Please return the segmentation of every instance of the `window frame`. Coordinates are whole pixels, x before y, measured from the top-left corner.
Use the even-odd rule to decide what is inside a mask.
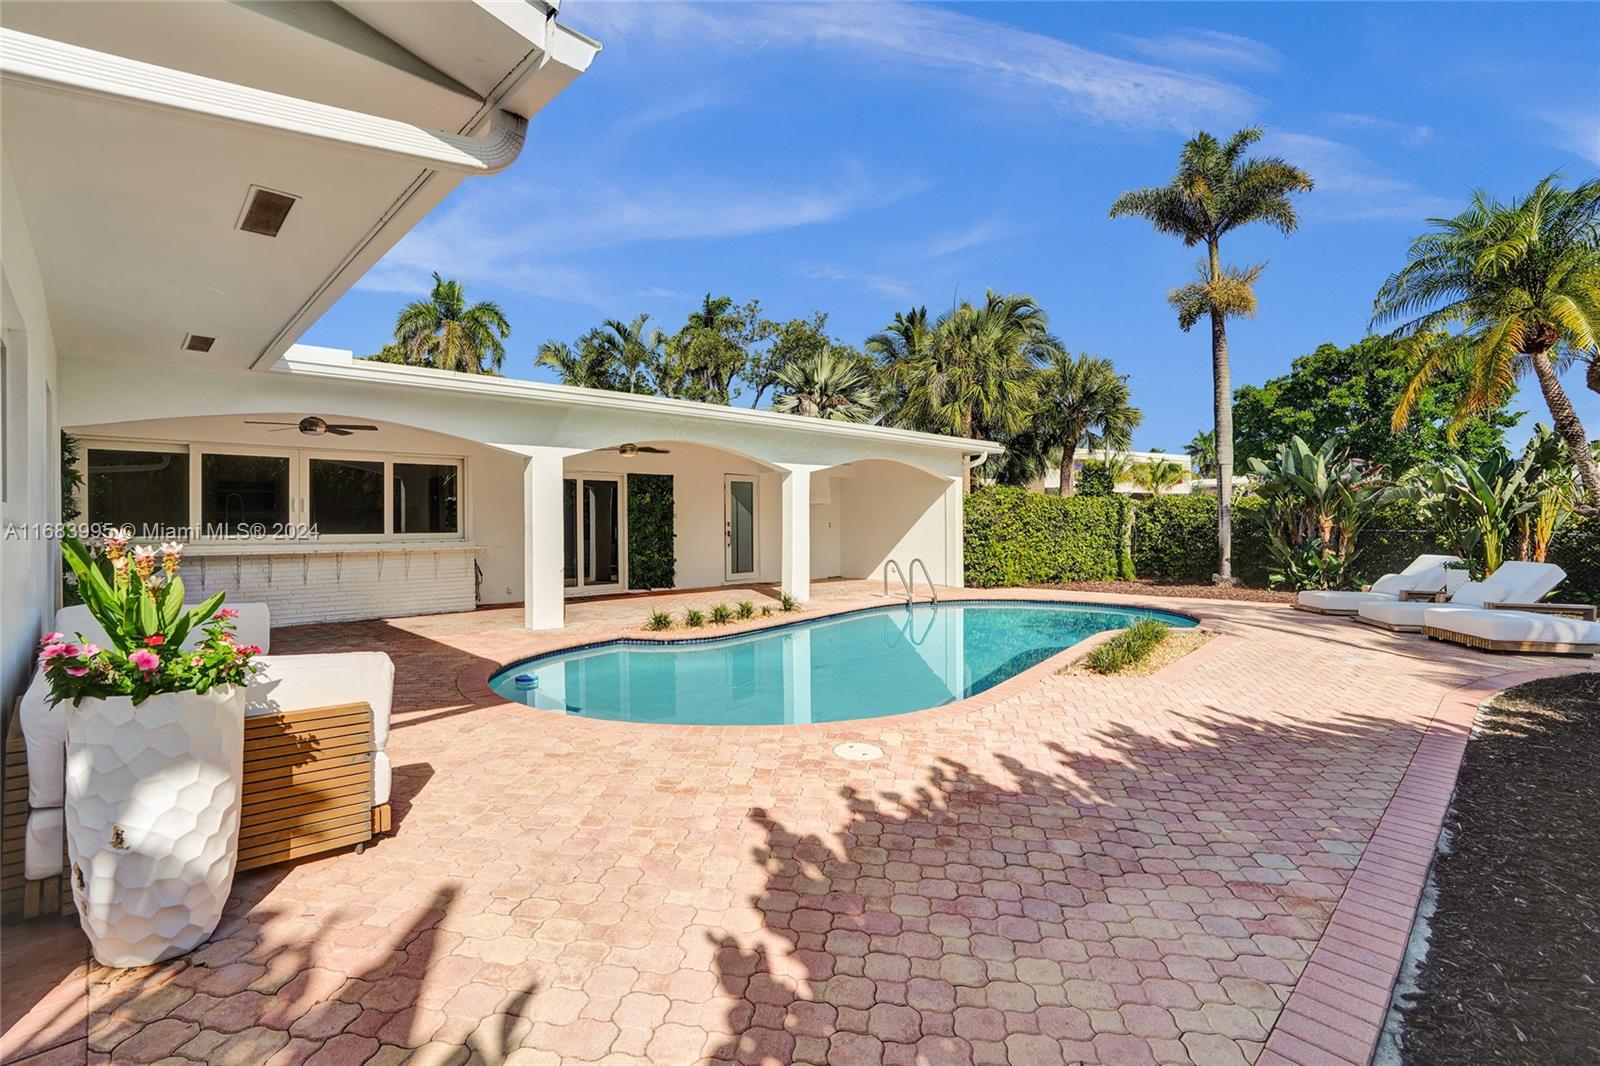
[[[87,484],[90,451],[139,451],[183,454],[189,459],[189,522],[194,535],[187,539],[194,546],[221,546],[247,543],[366,544],[389,542],[466,543],[470,526],[468,464],[466,456],[417,453],[390,453],[366,450],[161,440],[85,435],[79,437],[79,471],[84,477],[82,523],[92,527],[110,522],[90,512]],[[249,539],[236,535],[208,536],[200,511],[203,503],[200,470],[203,457],[206,453],[287,458],[290,462],[290,528],[310,524],[310,460],[323,459],[381,463],[383,470],[383,532],[295,537],[289,529],[278,535]],[[394,465],[454,466],[457,471],[457,531],[442,533],[396,533],[393,529],[393,491]]]

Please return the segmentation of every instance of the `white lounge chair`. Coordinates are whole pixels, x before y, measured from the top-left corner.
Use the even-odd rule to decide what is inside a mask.
[[[1540,604],[1538,609],[1496,609],[1474,610],[1434,608],[1425,612],[1422,632],[1430,637],[1489,651],[1576,655],[1600,654],[1600,626],[1594,606],[1571,604]]]
[[[1551,563],[1505,562],[1495,572],[1480,582],[1466,582],[1453,593],[1444,604],[1421,598],[1363,604],[1358,610],[1356,620],[1398,632],[1422,632],[1426,612],[1484,608],[1488,605],[1536,604],[1559,585],[1566,575],[1561,568]]]
[[[395,668],[387,655],[381,652],[296,655],[262,655],[256,660],[262,669],[246,688],[246,717],[350,703],[366,703],[372,709],[373,757],[373,808],[389,804],[391,787],[391,763],[386,752]],[[24,853],[24,877],[32,882],[61,874],[64,832],[65,738],[69,706],[50,707],[44,674],[37,670],[17,709],[27,756],[28,812]],[[270,611],[265,603],[236,603],[235,640],[270,651]],[[56,613],[55,629],[74,639],[81,633],[88,641],[104,645],[111,643],[86,607],[73,605]],[[187,648],[196,645],[204,634],[196,633],[184,642]]]
[[[1362,605],[1368,603],[1398,601],[1404,593],[1428,592],[1453,592],[1468,580],[1468,573],[1459,567],[1463,560],[1453,555],[1429,554],[1420,556],[1398,574],[1384,574],[1363,591],[1307,590],[1298,593],[1295,605],[1297,609],[1328,615],[1355,616]]]

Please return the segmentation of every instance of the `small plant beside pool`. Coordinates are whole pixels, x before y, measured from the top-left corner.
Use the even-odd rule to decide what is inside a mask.
[[[1172,628],[1168,624],[1152,619],[1146,619],[1118,633],[1104,642],[1085,657],[1084,664],[1091,671],[1105,675],[1116,674],[1139,664],[1148,658],[1154,650],[1167,640]]]
[[[700,628],[704,626],[705,620],[705,616],[703,612],[697,609],[687,609],[684,617],[685,625],[689,628]]]
[[[665,631],[671,629],[673,624],[672,616],[668,612],[657,610],[651,612],[647,621],[645,628],[650,631]]]
[[[719,603],[712,608],[710,618],[712,623],[718,625],[726,625],[732,620],[733,614],[732,610],[728,605]]]

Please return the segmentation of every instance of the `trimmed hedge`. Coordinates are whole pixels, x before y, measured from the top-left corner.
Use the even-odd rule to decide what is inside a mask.
[[[627,479],[629,589],[641,590],[673,588],[675,584],[675,532],[673,476],[658,474],[628,474]]]
[[[1209,495],[1166,496],[1136,503],[1121,497],[1056,497],[1005,488],[984,488],[968,498],[966,512],[966,572],[968,585],[986,587],[1129,578],[1120,563],[1124,515],[1132,510],[1132,565],[1138,578],[1181,583],[1209,583],[1218,563],[1215,539],[1218,501]],[[1355,573],[1362,583],[1402,568],[1420,554],[1448,551],[1438,531],[1414,501],[1400,500],[1382,507],[1360,537]],[[1573,517],[1554,538],[1548,558],[1569,574],[1556,596],[1563,601],[1600,603],[1600,519]],[[1243,496],[1233,507],[1233,565],[1236,576],[1248,586],[1266,587],[1270,557],[1263,501]]]
[[[1131,504],[1118,497],[1062,497],[1030,492],[1022,488],[984,487],[967,496],[965,511],[965,581],[971,587],[993,587],[1095,580],[1116,580],[1119,574],[1123,509]]]

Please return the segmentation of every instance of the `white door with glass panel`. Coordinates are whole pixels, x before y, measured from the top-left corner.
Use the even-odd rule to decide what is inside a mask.
[[[757,569],[756,553],[756,482],[753,477],[725,476],[725,575],[728,580],[749,579],[754,577]]]
[[[621,584],[625,570],[625,550],[622,481],[620,476],[577,476],[564,479],[563,488],[564,510],[564,584],[569,589],[615,588]]]

